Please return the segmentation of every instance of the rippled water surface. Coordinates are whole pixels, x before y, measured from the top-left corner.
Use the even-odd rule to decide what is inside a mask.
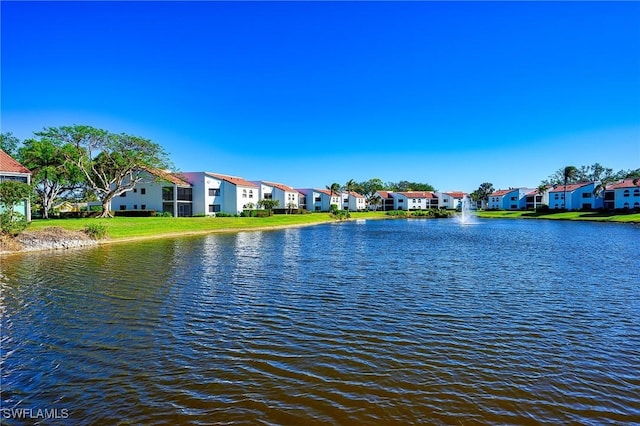
[[[66,417],[57,421],[66,424],[433,424],[626,424],[640,421],[640,226],[566,222],[491,220],[464,227],[452,220],[391,220],[342,223],[276,231],[229,234],[114,245],[88,249],[0,258],[2,325],[2,422],[14,423],[7,409],[56,409]]]

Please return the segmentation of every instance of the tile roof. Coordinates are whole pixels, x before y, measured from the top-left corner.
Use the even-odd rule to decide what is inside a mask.
[[[257,188],[258,186],[253,183],[246,180],[240,177],[218,174],[207,172],[205,174],[215,178],[223,180],[237,186],[241,186]]]
[[[187,181],[178,173],[172,173],[168,171],[157,169],[145,168],[146,171],[152,174],[169,182],[176,184],[176,185],[191,186],[191,184]]]
[[[283,184],[265,181],[262,181],[262,183],[268,186],[272,186],[273,187],[281,190],[285,192],[297,192],[296,190],[288,186]]]
[[[592,184],[594,182],[580,182],[582,183],[571,184],[567,184],[566,186],[566,191],[569,192],[575,191],[575,190],[588,185]],[[550,188],[548,192],[551,193],[563,193],[565,190],[565,188],[563,184],[559,184],[554,188]]]
[[[408,198],[438,198],[433,192],[427,191],[411,191],[407,192],[400,192],[398,193]]]
[[[489,194],[489,197],[496,197],[503,196],[514,191],[515,190],[517,190],[517,188],[511,188],[513,189],[499,190],[492,192],[494,193]]]
[[[332,194],[330,190],[326,189],[314,189],[314,191],[322,193],[329,196],[339,196],[339,193],[336,193]]]
[[[636,179],[625,179],[607,186],[606,189],[608,190],[612,190],[622,188],[636,188],[640,187],[640,179],[636,178]]]
[[[458,198],[463,198],[467,195],[463,192],[459,191],[456,191],[452,192],[447,192],[443,193],[457,199]]]
[[[2,150],[0,148],[0,172],[6,172],[17,173],[30,174],[31,172],[25,167],[18,162]]]
[[[348,194],[356,198],[364,198],[364,196],[354,191],[343,191],[342,194]]]
[[[393,192],[389,191],[377,191],[377,194],[379,194],[381,198],[389,199],[393,198]]]

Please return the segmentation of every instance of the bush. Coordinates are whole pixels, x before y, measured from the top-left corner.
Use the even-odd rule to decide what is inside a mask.
[[[78,211],[74,212],[60,212],[57,216],[61,219],[76,218],[82,218],[97,217],[101,211],[97,212],[97,211],[86,212],[88,211]]]
[[[539,213],[547,213],[551,210],[550,209],[548,205],[543,204],[536,207],[535,211]]]
[[[217,212],[215,213],[216,217],[235,217],[238,215],[230,214],[232,213],[222,212]]]
[[[107,227],[102,224],[96,223],[94,224],[90,224],[85,227],[82,231],[90,237],[91,239],[96,240],[104,239],[107,234]]]
[[[9,210],[0,213],[0,232],[6,234],[10,235],[15,236],[19,234],[26,229],[27,225],[26,217],[18,212],[13,212],[13,221],[11,218],[11,213]]]
[[[154,210],[118,210],[114,212],[114,216],[125,217],[152,217],[157,216],[156,211]]]

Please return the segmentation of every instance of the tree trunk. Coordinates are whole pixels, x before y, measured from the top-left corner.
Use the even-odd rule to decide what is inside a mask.
[[[110,208],[110,204],[111,198],[105,198],[102,202],[102,213],[97,217],[104,218],[112,218],[113,216],[110,211],[109,206]]]

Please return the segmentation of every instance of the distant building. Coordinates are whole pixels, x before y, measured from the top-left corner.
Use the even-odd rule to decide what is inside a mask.
[[[251,206],[256,207],[259,200],[259,186],[240,177],[206,172],[186,172],[181,174],[193,187],[193,214],[197,214],[214,215],[219,212],[223,212],[231,214],[238,214]]]
[[[141,173],[143,180],[137,183],[134,188],[111,199],[111,210],[154,210],[158,212],[169,212],[175,217],[193,216],[193,186],[179,174],[157,169],[148,169]]]
[[[430,191],[409,191],[405,192],[393,192],[394,202],[394,209],[399,210],[416,210],[437,209],[439,205],[439,200],[435,193]]]
[[[510,188],[503,190],[498,190],[489,195],[487,207],[488,209],[511,210],[518,210],[526,208],[526,194],[532,192],[533,188]]]
[[[624,179],[624,180],[608,185],[604,193],[604,207],[608,209],[640,209],[640,179]]]
[[[278,200],[278,206],[274,209],[278,210],[287,209],[298,209],[300,206],[300,193],[295,189],[284,184],[265,181],[251,181],[258,186],[259,191],[258,195],[259,199]]]
[[[597,182],[583,182],[581,183],[572,184],[564,185],[560,184],[548,191],[549,195],[549,209],[586,210],[596,209],[603,206],[603,198],[594,196],[594,190]],[[564,200],[566,191],[566,202]]]

